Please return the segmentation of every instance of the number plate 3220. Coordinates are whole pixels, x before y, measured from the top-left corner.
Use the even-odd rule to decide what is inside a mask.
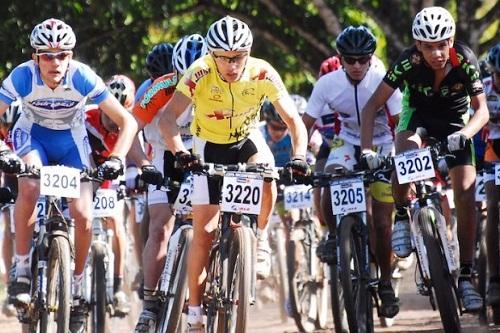
[[[260,212],[262,197],[263,179],[261,175],[253,173],[227,172],[224,177],[223,182],[222,194],[221,211],[226,212],[230,212],[252,214],[258,215]]]

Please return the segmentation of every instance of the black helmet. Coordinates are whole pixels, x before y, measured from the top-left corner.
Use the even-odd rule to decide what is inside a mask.
[[[153,48],[147,56],[146,59],[146,68],[152,78],[155,79],[163,75],[173,72],[172,57],[173,59],[173,46],[169,43],[163,43],[155,46]]]
[[[500,43],[496,44],[493,48],[491,48],[488,54],[487,60],[492,70],[496,72],[500,72]]]
[[[272,121],[276,121],[281,123],[284,124],[284,123],[280,116],[271,102],[270,102],[266,99],[262,105],[261,108],[261,112],[263,115],[264,120],[267,122]]]
[[[356,27],[352,26],[349,26],[341,32],[338,36],[336,40],[336,46],[338,51],[341,55],[348,56],[359,56],[373,54],[376,48],[376,40],[374,36],[369,29],[363,26]]]

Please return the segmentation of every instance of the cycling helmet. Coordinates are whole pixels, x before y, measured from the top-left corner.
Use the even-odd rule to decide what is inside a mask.
[[[71,27],[62,21],[57,19],[52,18],[44,21],[33,28],[30,38],[30,45],[36,50],[58,49],[67,50],[71,50],[75,47],[76,41],[76,37]]]
[[[147,56],[146,59],[146,68],[152,78],[155,79],[166,74],[173,72],[172,60],[173,54],[173,46],[169,43],[162,43],[153,47],[153,48]]]
[[[323,75],[336,70],[340,68],[341,67],[341,63],[339,57],[335,56],[332,56],[332,57],[325,59],[322,63],[320,67],[319,76],[320,77]]]
[[[305,112],[307,105],[307,100],[303,97],[297,94],[291,94],[290,96],[294,102],[298,111],[299,115],[303,115]]]
[[[237,19],[230,16],[227,16],[213,23],[209,28],[207,35],[208,50],[212,51],[216,50],[233,51],[248,50],[251,48],[253,40],[252,34],[247,24]]]
[[[449,38],[454,36],[455,32],[455,23],[453,18],[447,10],[441,7],[427,7],[420,11],[415,17],[412,27],[413,38],[418,41],[431,42],[435,42],[449,39]]]
[[[359,56],[373,54],[376,48],[376,39],[369,29],[363,26],[356,27],[352,26],[349,26],[340,33],[336,40],[336,46],[339,53],[344,56]]]
[[[178,41],[173,49],[173,65],[176,70],[182,75],[188,67],[197,59],[206,54],[207,54],[207,45],[204,37],[198,34],[194,34],[192,35],[183,37]]]
[[[284,122],[276,110],[273,104],[266,99],[262,105],[261,107],[261,111],[263,115],[263,117],[266,122],[275,121],[284,124]]]
[[[487,59],[483,59],[479,61],[479,68],[482,79],[483,78],[490,76],[491,74],[490,66]]]
[[[129,110],[133,107],[134,103],[135,89],[135,85],[131,79],[124,75],[113,75],[106,83],[106,85],[111,94],[128,110]]]
[[[21,110],[21,103],[19,99],[18,99],[13,102],[0,118],[0,122],[4,125],[10,126],[19,117]]]
[[[492,47],[488,53],[487,61],[493,71],[498,72],[500,72],[500,43],[496,44],[493,48]]]

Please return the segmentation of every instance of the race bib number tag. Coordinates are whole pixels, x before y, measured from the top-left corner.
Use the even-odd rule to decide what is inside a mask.
[[[36,204],[36,221],[39,221],[44,219],[45,218],[46,208],[46,199],[44,196],[40,196]]]
[[[181,214],[187,214],[192,211],[191,200],[191,194],[193,190],[194,186],[193,175],[189,175],[184,181],[181,185],[180,189],[173,207]]]
[[[70,198],[80,198],[80,170],[74,168],[63,166],[43,166],[40,170],[40,194],[45,195]]]
[[[297,208],[307,208],[312,207],[312,195],[310,191],[312,187],[305,185],[295,185],[293,186],[289,186],[285,187],[284,192],[284,206],[286,210]]]
[[[495,163],[495,185],[500,185],[500,163]]]
[[[398,155],[394,157],[395,165],[398,181],[400,184],[404,184],[416,181],[429,179],[435,177],[435,172],[430,151],[428,148],[407,152]]]
[[[117,194],[116,190],[112,189],[98,189],[96,193],[95,198],[93,204],[93,216],[102,218],[103,217],[109,217],[114,216],[117,212],[116,213],[117,203]]]
[[[486,196],[484,182],[484,178],[482,174],[477,174],[476,181],[475,194],[475,198],[476,202],[481,202],[486,200]],[[496,174],[495,172],[495,176],[497,176]]]
[[[263,178],[258,174],[235,172],[227,172],[224,177],[222,192],[221,212],[229,212],[251,214],[259,215],[260,212],[262,196]]]
[[[364,185],[361,178],[356,178],[352,179],[349,179],[334,181],[330,184],[331,194],[332,210],[334,215],[346,214],[366,211],[366,203]]]

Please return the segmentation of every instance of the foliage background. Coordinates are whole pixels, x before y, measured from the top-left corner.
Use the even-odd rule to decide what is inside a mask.
[[[112,1],[92,0],[41,1],[29,0],[20,1],[2,0],[0,15],[0,79],[4,78],[17,65],[29,59],[32,51],[29,42],[29,35],[34,25],[49,17],[60,18],[73,27],[77,36],[76,59],[90,64],[104,79],[116,73],[122,73],[131,76],[138,85],[147,75],[144,69],[144,58],[153,45],[160,42],[175,42],[183,35],[197,32],[204,35],[211,22],[227,14],[238,17],[249,24],[254,34],[253,55],[267,60],[278,69],[290,91],[308,95],[313,87],[321,60],[335,54],[334,41],[340,31],[348,25],[366,25],[373,30],[378,39],[378,48],[376,54],[388,64],[395,60],[398,54],[412,42],[410,28],[413,17],[423,7],[433,5],[444,6],[452,12],[457,22],[457,38],[467,42],[479,56],[483,56],[491,46],[499,42],[500,6],[499,0],[312,0],[162,0],[116,0]]]

